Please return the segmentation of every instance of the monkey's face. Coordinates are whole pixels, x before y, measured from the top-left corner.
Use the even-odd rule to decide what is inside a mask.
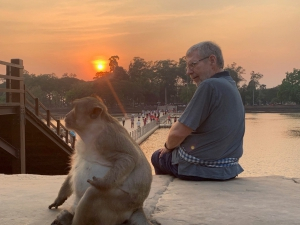
[[[83,132],[88,129],[94,124],[98,121],[101,120],[101,115],[106,113],[106,108],[104,104],[98,99],[94,97],[87,97],[85,98],[79,99],[74,101],[73,104],[73,108],[66,116],[65,120],[65,124],[67,128],[78,132]]]

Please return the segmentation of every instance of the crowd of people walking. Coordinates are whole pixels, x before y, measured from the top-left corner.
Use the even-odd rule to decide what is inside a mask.
[[[149,123],[153,121],[156,121],[158,124],[160,121],[160,117],[164,115],[168,114],[167,124],[172,124],[172,120],[170,112],[167,110],[164,111],[160,110],[148,111],[150,110],[144,110],[140,113],[135,114],[131,114],[130,116],[123,116],[121,120],[122,121],[122,125],[125,126],[127,118],[130,122],[130,128],[132,129],[137,128],[141,128],[139,127],[144,126]],[[177,120],[176,115],[174,118],[174,122],[178,121]]]

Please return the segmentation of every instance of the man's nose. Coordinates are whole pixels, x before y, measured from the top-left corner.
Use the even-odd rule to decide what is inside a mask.
[[[192,70],[188,68],[186,70],[186,75],[189,76],[191,76],[189,75],[193,73],[193,70]]]

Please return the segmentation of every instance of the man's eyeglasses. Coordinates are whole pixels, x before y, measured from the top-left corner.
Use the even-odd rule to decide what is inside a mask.
[[[200,59],[195,62],[194,62],[187,64],[186,69],[187,70],[188,69],[193,70],[194,67],[201,61],[210,57],[208,55],[207,57]]]

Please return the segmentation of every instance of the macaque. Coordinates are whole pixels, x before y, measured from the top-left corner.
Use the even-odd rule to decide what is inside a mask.
[[[149,193],[152,180],[152,175],[150,165],[141,149],[130,136],[125,128],[114,118],[107,112],[107,108],[99,97],[95,96],[75,100],[73,109],[66,115],[65,124],[67,128],[76,132],[80,138],[76,144],[74,153],[72,157],[70,171],[60,190],[56,199],[49,207],[49,209],[62,205],[69,196],[74,193],[75,198],[71,211],[63,210],[52,224],[63,225],[113,225],[128,224],[147,225],[151,224],[146,218],[143,209],[143,204]]]

